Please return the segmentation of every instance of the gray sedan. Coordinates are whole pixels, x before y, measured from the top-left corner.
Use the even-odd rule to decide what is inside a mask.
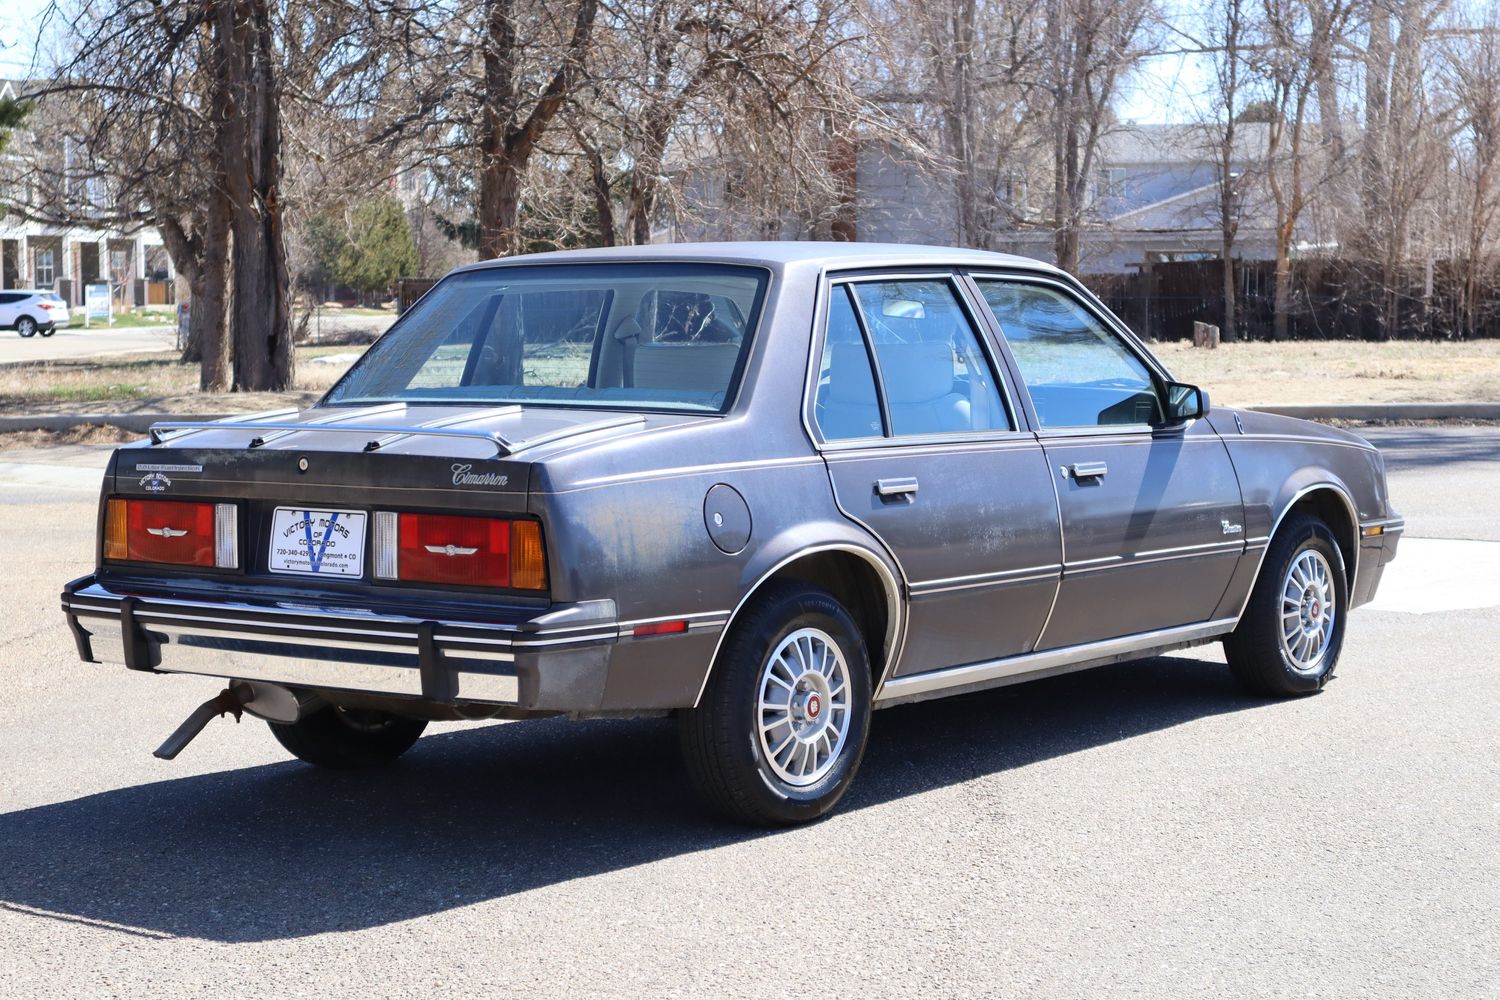
[[[1073,277],[1031,259],[945,248],[793,242],[661,246],[530,255],[454,271],[393,326],[315,407],[211,423],[173,422],[114,455],[103,483],[96,571],[67,585],[61,601],[82,657],[142,671],[215,675],[229,682],[157,751],[171,758],[218,713],[260,715],[292,755],[331,768],[386,763],[410,748],[430,721],[676,714],[689,778],[712,806],[745,822],[786,825],[825,814],[851,784],[865,747],[873,710],[1223,640],[1232,672],[1256,696],[1315,693],[1335,670],[1349,610],[1371,599],[1401,535],[1378,452],[1354,434],[1285,418],[1210,406],[1204,390],[1179,382]]]

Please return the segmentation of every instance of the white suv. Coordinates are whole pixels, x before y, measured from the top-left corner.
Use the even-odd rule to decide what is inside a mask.
[[[69,322],[69,310],[64,300],[52,291],[18,290],[14,291],[0,291],[0,327],[15,329],[21,337],[28,338],[39,332],[44,337],[51,336],[59,326],[66,327]]]

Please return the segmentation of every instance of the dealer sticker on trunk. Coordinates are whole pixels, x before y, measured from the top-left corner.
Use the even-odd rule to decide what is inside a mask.
[[[363,575],[364,544],[367,514],[361,511],[279,507],[274,510],[268,567],[274,572],[345,577],[359,577]]]

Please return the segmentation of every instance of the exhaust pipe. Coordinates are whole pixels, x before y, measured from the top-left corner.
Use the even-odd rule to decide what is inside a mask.
[[[300,717],[303,701],[299,695],[284,687],[260,682],[234,681],[225,690],[196,708],[152,754],[159,759],[172,760],[195,739],[213,718],[232,713],[237,723],[245,712],[270,722],[293,723]]]

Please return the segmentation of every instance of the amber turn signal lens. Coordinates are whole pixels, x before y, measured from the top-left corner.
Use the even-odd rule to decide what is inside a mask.
[[[106,505],[104,532],[103,557],[107,560],[124,560],[128,558],[127,505],[124,499],[108,499]]]
[[[542,590],[546,588],[545,556],[543,550],[539,523],[532,521],[513,521],[511,527],[511,586],[518,589]]]

